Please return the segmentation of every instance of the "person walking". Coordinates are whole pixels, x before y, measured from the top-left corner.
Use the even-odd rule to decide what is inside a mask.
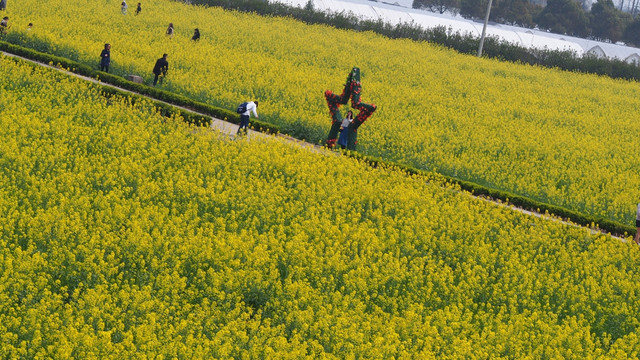
[[[168,54],[165,53],[161,58],[157,60],[153,69],[153,73],[155,76],[153,84],[154,87],[158,82],[159,79],[161,85],[162,83],[163,78],[167,75],[169,65],[167,60]]]
[[[102,51],[100,55],[101,59],[100,64],[101,71],[109,72],[110,60],[110,51],[111,45],[108,43],[104,45],[104,49]]]
[[[7,5],[7,0],[0,0],[0,11],[3,10],[5,10]]]
[[[170,23],[167,29],[166,34],[167,36],[172,37],[173,37],[174,31],[173,23]]]
[[[237,111],[240,115],[240,125],[237,134],[246,134],[248,130],[249,121],[251,112],[253,112],[255,118],[258,119],[259,117],[257,112],[258,102],[257,100],[255,101],[251,101],[240,104]]]
[[[135,10],[135,15],[139,15],[139,14],[141,11],[141,4],[140,1],[137,5],[136,12]]]
[[[191,40],[194,41],[198,41],[200,38],[200,33],[198,28],[197,27],[194,31],[194,34]]]
[[[128,6],[126,2],[126,0],[123,0],[121,4],[121,11],[123,15],[126,15],[128,10]]]
[[[347,113],[347,115],[343,120],[341,124],[340,131],[339,129],[340,133],[337,144],[338,143],[341,147],[343,149],[347,148],[349,136],[351,132],[350,128],[349,130],[349,125],[352,123],[353,119],[353,113],[350,109]]]

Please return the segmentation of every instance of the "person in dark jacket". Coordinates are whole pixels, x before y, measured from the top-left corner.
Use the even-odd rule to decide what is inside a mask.
[[[0,0],[0,10],[4,10],[6,9],[7,1],[8,0]]]
[[[6,16],[4,17],[3,18],[1,22],[0,20],[0,35],[6,35],[9,28],[10,27],[8,22],[10,17]]]
[[[135,10],[135,15],[139,15],[139,14],[141,11],[141,4],[140,1],[137,5],[136,12]]]
[[[110,60],[110,51],[111,45],[108,43],[106,43],[100,55],[101,59],[100,64],[101,71],[109,72]]]
[[[153,72],[155,76],[153,84],[154,86],[158,83],[158,79],[160,79],[160,84],[162,84],[163,77],[164,78],[167,74],[169,65],[167,60],[168,54],[165,53],[161,58],[157,60],[153,69]]]
[[[191,40],[196,41],[198,41],[200,38],[200,33],[198,28],[197,27],[194,31],[194,34]]]

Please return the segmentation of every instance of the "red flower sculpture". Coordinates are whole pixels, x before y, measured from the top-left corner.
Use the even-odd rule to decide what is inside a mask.
[[[360,97],[361,95],[360,68],[354,67],[348,76],[343,91],[341,95],[337,95],[329,90],[324,91],[332,120],[332,125],[327,138],[327,147],[332,148],[336,143],[341,124],[343,119],[339,110],[340,106],[346,104],[351,97],[351,107],[360,111],[352,123],[342,131],[347,131],[348,141],[347,149],[354,150],[357,143],[357,128],[369,118],[377,108],[375,104],[368,104],[361,102]]]

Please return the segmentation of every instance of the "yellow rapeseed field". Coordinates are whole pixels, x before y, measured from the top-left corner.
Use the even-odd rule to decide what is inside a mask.
[[[339,90],[351,66],[360,66],[363,74],[363,101],[377,103],[379,111],[361,128],[359,149],[364,153],[465,179],[589,214],[631,224],[640,193],[640,144],[636,140],[640,131],[637,110],[640,106],[640,88],[637,83],[506,63],[462,55],[433,45],[405,40],[390,40],[375,34],[337,30],[326,26],[309,26],[290,19],[274,18],[193,6],[166,0],[144,0],[141,15],[134,16],[135,1],[131,3],[128,16],[120,14],[120,1],[77,0],[73,1],[24,0],[8,7],[12,28],[7,40],[74,59],[98,67],[99,54],[105,42],[112,43],[113,71],[119,74],[140,74],[150,84],[153,62],[165,52],[169,53],[170,71],[166,88],[202,101],[232,109],[246,99],[259,99],[262,118],[319,143],[329,129],[328,112],[322,93],[325,89]],[[203,36],[197,44],[189,40],[196,26]],[[170,22],[175,25],[175,35],[169,38],[164,32]],[[34,22],[33,30],[25,30],[27,22]]]
[[[543,219],[523,215],[439,185],[437,181],[382,168],[375,169],[351,159],[314,153],[276,140],[232,141],[209,129],[189,127],[178,118],[163,118],[151,104],[102,96],[96,86],[51,70],[35,69],[0,56],[0,322],[0,358],[88,358],[379,359],[636,358],[640,345],[637,330],[640,320],[640,281],[637,266],[640,256],[636,245]]]

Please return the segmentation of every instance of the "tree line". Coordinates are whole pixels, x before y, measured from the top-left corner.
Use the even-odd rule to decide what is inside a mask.
[[[627,0],[629,12],[622,11],[624,0],[620,4],[618,9],[611,0],[599,0],[587,10],[590,4],[583,0],[548,0],[545,7],[527,0],[493,0],[490,16],[490,20],[499,23],[530,28],[536,27],[556,33],[615,43],[621,41],[633,46],[640,46],[640,18],[639,14],[640,0]],[[459,14],[466,18],[477,19],[484,19],[487,10],[488,0],[414,0],[413,8],[425,8],[435,12]]]

